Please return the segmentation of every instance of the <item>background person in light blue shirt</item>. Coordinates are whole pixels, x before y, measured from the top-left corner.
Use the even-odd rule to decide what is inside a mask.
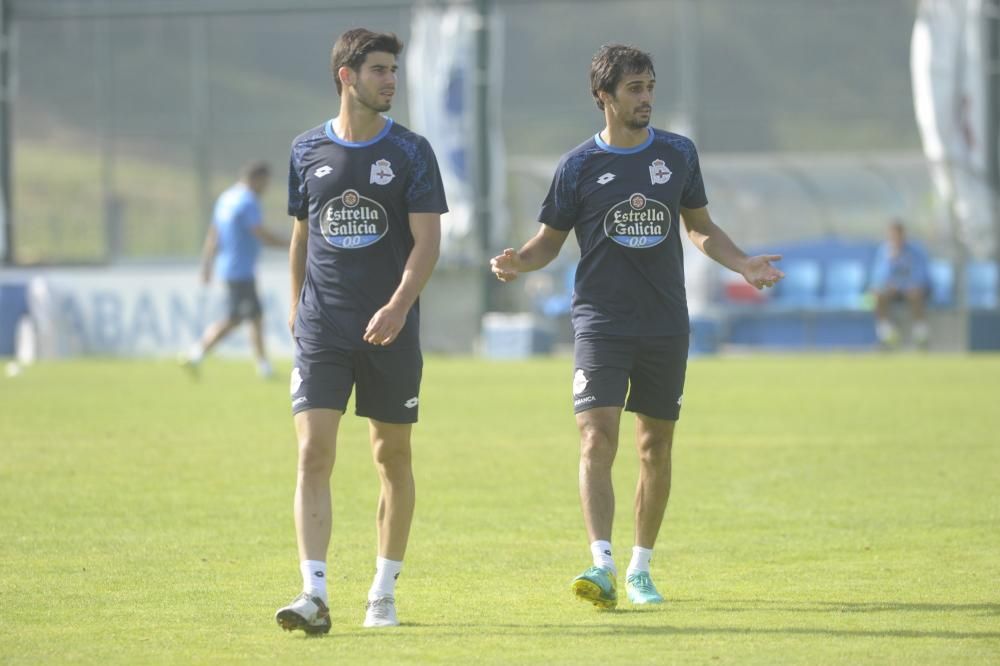
[[[871,289],[876,299],[876,331],[881,345],[893,346],[899,341],[899,333],[890,316],[890,309],[894,302],[907,302],[912,314],[913,322],[911,334],[914,342],[923,347],[928,343],[929,331],[925,316],[926,302],[930,290],[929,261],[927,253],[919,243],[907,240],[903,223],[899,220],[895,220],[888,226],[887,239],[877,250],[871,272]]]
[[[205,355],[243,321],[251,322],[250,337],[259,373],[265,379],[273,374],[265,352],[262,328],[262,310],[255,283],[256,265],[262,244],[287,247],[287,242],[265,229],[262,224],[262,212],[259,199],[270,182],[270,169],[265,162],[254,162],[244,169],[240,180],[222,193],[216,201],[212,221],[205,239],[202,255],[202,282],[207,285],[211,282],[213,269],[216,277],[226,283],[228,291],[227,317],[209,326],[189,354],[182,359],[182,364],[193,372],[197,371]]]

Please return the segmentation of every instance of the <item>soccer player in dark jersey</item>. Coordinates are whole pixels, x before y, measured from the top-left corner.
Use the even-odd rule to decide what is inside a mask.
[[[419,343],[418,296],[432,273],[439,254],[440,215],[448,210],[434,152],[426,140],[382,114],[389,109],[397,85],[397,57],[403,45],[396,35],[352,28],[338,39],[331,53],[331,67],[340,100],[340,115],[298,136],[292,144],[289,177],[289,213],[294,217],[290,253],[292,301],[289,323],[295,342],[295,360],[291,378],[291,404],[299,447],[298,479],[293,503],[304,592],[275,615],[282,628],[324,634],[330,629],[326,584],[326,563],[331,527],[330,480],[336,452],[338,427],[353,388],[356,392],[356,414],[369,418],[372,455],[382,484],[376,518],[379,544],[375,578],[368,595],[364,627],[398,625],[395,607],[395,583],[401,569],[414,508],[415,491],[411,465],[411,427],[417,420],[422,361]]]
[[[582,507],[594,564],[571,583],[575,595],[603,609],[617,606],[617,572],[610,543],[615,505],[611,472],[618,444],[622,408],[636,413],[636,446],[641,464],[635,499],[635,542],[625,581],[630,600],[638,604],[663,602],[650,577],[650,561],[670,491],[672,440],[681,405],[689,341],[689,323],[684,282],[680,218],[692,243],[710,258],[738,273],[759,290],[774,285],[784,274],[769,263],[781,258],[774,255],[747,257],[710,218],[695,145],[683,136],[649,127],[656,75],[650,55],[629,46],[605,45],[591,63],[591,92],[605,116],[606,128],[562,157],[539,215],[540,229],[519,251],[509,248],[490,262],[496,278],[507,283],[523,272],[541,269],[556,257],[571,230],[575,232],[582,254],[576,270],[572,315],[575,338],[574,408],[581,441],[579,480]]]

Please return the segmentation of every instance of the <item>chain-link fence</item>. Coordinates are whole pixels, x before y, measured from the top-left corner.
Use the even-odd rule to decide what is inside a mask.
[[[347,28],[361,25],[409,36],[411,8],[402,2],[374,4],[367,10],[348,3],[206,0],[202,3],[157,1],[91,3],[13,0],[13,256],[19,264],[167,259],[193,256],[198,250],[214,197],[236,177],[241,163],[266,158],[279,175],[264,201],[268,222],[279,226],[285,218],[283,174],[292,137],[337,113],[328,64],[333,38]],[[587,66],[600,43],[629,42],[652,52],[657,68],[656,125],[692,134],[701,148],[713,208],[743,229],[756,209],[750,240],[844,230],[877,234],[888,214],[930,215],[909,88],[908,43],[915,8],[909,0],[827,2],[819,0],[689,0],[533,3],[496,0],[504,21],[504,99],[502,114],[511,180],[511,209],[513,221],[530,225],[541,197],[526,181],[546,182],[558,156],[600,128],[602,120],[590,96]],[[408,124],[404,78],[391,115]]]

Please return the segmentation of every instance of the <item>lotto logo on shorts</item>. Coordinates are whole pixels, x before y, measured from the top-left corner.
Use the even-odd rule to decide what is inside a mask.
[[[639,249],[653,247],[661,243],[670,231],[671,223],[671,214],[669,208],[661,202],[646,197],[640,193],[634,193],[626,200],[617,204],[610,209],[604,218],[604,229],[607,237],[622,246]]]
[[[386,211],[378,202],[360,195],[356,190],[350,189],[344,191],[340,196],[328,202],[320,212],[320,230],[327,242],[335,247],[343,249],[356,249],[369,246],[379,241],[388,232],[388,217]]]

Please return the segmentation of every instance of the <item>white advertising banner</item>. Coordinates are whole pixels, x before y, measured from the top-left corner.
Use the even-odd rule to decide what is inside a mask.
[[[226,317],[226,285],[214,282],[206,287],[200,283],[196,265],[171,267],[115,267],[102,270],[86,269],[54,269],[34,274],[29,287],[30,310],[38,333],[39,354],[42,358],[87,355],[166,357],[188,350],[210,324]],[[293,349],[287,322],[290,286],[287,265],[262,265],[258,271],[257,288],[264,312],[264,325],[268,354],[277,357],[291,357]],[[218,347],[219,354],[250,354],[248,336],[244,324]]]
[[[916,118],[940,210],[939,217],[955,225],[956,236],[971,256],[985,258],[993,253],[992,200],[988,177],[987,116],[988,105],[986,83],[988,65],[984,41],[985,20],[982,0],[921,0],[911,42],[911,72]]]
[[[414,8],[411,30],[411,39],[406,51],[410,121],[413,130],[426,137],[435,151],[439,164],[450,210],[442,219],[442,257],[443,261],[476,262],[480,259],[478,221],[474,219],[475,213],[478,115],[476,105],[476,85],[478,81],[476,36],[483,20],[472,6],[418,6]],[[490,190],[487,194],[491,211],[491,240],[504,238],[507,220],[505,209],[506,175],[501,124],[499,116],[502,73],[502,23],[497,14],[489,18],[490,48],[487,76],[490,101],[487,108],[490,158]]]

